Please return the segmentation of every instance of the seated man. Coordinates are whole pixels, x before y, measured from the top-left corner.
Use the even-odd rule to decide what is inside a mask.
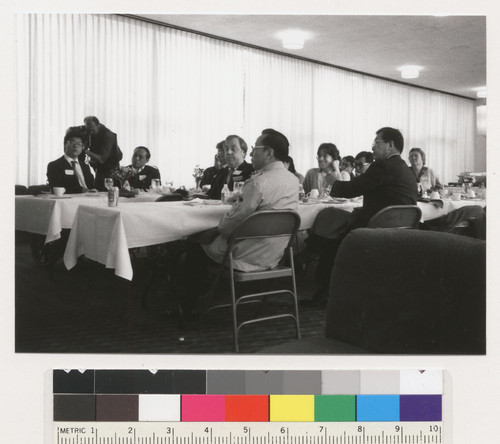
[[[328,295],[327,291],[330,275],[339,245],[348,232],[356,228],[366,227],[372,216],[385,207],[393,205],[416,205],[417,199],[417,185],[413,174],[401,157],[404,145],[404,139],[399,130],[393,128],[385,127],[378,130],[373,145],[373,156],[375,160],[363,174],[351,181],[337,181],[332,185],[331,196],[350,198],[363,195],[363,207],[353,212],[351,221],[346,228],[339,234],[337,239],[325,239],[321,242],[320,259],[317,274],[318,282],[321,288],[315,295],[315,299],[326,303]]]
[[[361,151],[356,155],[354,164],[355,168],[355,175],[356,177],[361,175],[361,174],[365,173],[368,168],[373,162],[373,155],[371,152],[365,151]]]
[[[272,129],[265,129],[258,138],[251,154],[253,166],[259,172],[250,178],[243,187],[241,193],[228,212],[221,220],[218,227],[201,233],[195,240],[200,243],[191,244],[185,263],[179,274],[181,283],[186,287],[182,300],[188,312],[193,308],[200,294],[207,290],[206,281],[206,274],[200,276],[199,272],[205,270],[209,262],[221,263],[225,253],[228,239],[242,220],[257,211],[276,209],[288,209],[297,210],[298,206],[299,182],[297,178],[285,169],[283,162],[288,154],[288,141],[284,135]],[[240,242],[234,251],[234,259],[235,267],[242,271],[255,271],[269,269],[275,267],[281,259],[288,241],[285,237],[278,239],[246,240]],[[197,270],[197,279],[192,279],[192,270]]]
[[[78,157],[84,148],[83,140],[85,136],[80,127],[70,127],[67,131],[64,137],[64,155],[58,159],[49,163],[47,167],[47,176],[49,184],[52,189],[55,187],[64,187],[67,194],[76,193],[81,193],[94,188],[94,178],[88,165],[84,162],[80,163]]]
[[[247,152],[247,145],[243,139],[236,135],[229,135],[224,142],[224,156],[227,167],[221,170],[212,183],[210,191],[207,194],[210,199],[220,199],[222,189],[226,183],[229,189],[233,191],[234,182],[241,181],[245,181],[251,176],[254,171],[254,167],[245,161],[245,157]]]
[[[143,146],[139,146],[134,149],[132,160],[132,164],[127,167],[134,172],[131,177],[127,179],[131,187],[137,189],[146,190],[150,188],[151,186],[152,179],[161,179],[159,169],[155,166],[147,165],[151,156],[149,149]]]

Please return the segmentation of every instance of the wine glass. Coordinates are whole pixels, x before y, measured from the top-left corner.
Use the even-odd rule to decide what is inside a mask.
[[[113,188],[114,184],[113,179],[111,178],[105,178],[104,182],[105,188],[109,190]]]

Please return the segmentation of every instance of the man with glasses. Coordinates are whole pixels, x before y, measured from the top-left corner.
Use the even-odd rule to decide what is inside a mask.
[[[64,187],[67,194],[76,193],[81,193],[94,188],[94,179],[88,165],[79,161],[79,157],[84,147],[84,139],[85,135],[79,127],[72,127],[68,129],[64,138],[64,155],[60,158],[49,163],[47,169],[47,176],[49,184],[52,189],[55,187]]]
[[[197,299],[207,288],[207,275],[205,271],[210,262],[221,263],[227,248],[227,241],[238,225],[248,216],[258,211],[278,209],[298,210],[299,181],[296,176],[285,169],[284,164],[289,152],[289,143],[284,135],[272,129],[265,129],[258,138],[251,154],[253,166],[258,172],[246,181],[238,198],[232,203],[232,207],[223,217],[217,227],[197,234],[190,239],[195,242],[190,245],[186,260],[176,275],[179,281],[177,285],[185,287],[180,299],[186,314],[196,306]],[[239,242],[234,252],[234,267],[242,271],[256,271],[269,269],[275,267],[281,259],[288,240],[284,238],[272,238],[268,239],[250,239]],[[197,277],[193,279],[192,270],[197,270]]]
[[[362,151],[356,155],[354,164],[355,170],[355,176],[357,177],[365,173],[368,168],[373,162],[373,154],[370,152],[366,151]]]
[[[352,213],[352,219],[336,238],[330,239],[322,238],[319,264],[317,272],[317,280],[320,287],[313,299],[318,305],[326,305],[328,297],[328,285],[331,272],[339,246],[344,237],[353,229],[367,226],[372,216],[382,209],[392,205],[417,205],[417,185],[413,174],[401,157],[404,145],[404,138],[399,130],[387,126],[378,130],[372,147],[374,162],[367,168],[365,172],[351,181],[337,181],[332,185],[331,196],[349,198],[363,196],[363,206]]]

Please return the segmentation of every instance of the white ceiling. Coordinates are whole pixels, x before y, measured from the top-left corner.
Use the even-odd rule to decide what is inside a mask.
[[[404,80],[407,83],[476,99],[476,88],[486,86],[486,20],[484,16],[373,16],[317,15],[154,15],[140,15],[140,17],[252,45],[298,56],[390,79],[402,81],[398,67],[408,64],[423,66],[423,70],[418,79]],[[300,51],[283,49],[276,33],[287,29],[299,29],[310,33],[311,37]]]

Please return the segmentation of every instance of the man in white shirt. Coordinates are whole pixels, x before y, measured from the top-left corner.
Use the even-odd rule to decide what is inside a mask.
[[[243,219],[257,211],[276,209],[285,209],[298,210],[299,182],[297,177],[285,169],[283,162],[288,155],[289,147],[288,140],[283,134],[271,129],[265,129],[258,138],[251,154],[253,167],[258,171],[245,182],[240,195],[233,203],[231,209],[224,215],[217,228],[206,231],[196,238],[197,244],[192,245],[181,273],[186,290],[184,298],[181,302],[187,311],[193,308],[199,295],[207,289],[205,270],[209,262],[222,263],[228,239]],[[243,240],[237,244],[233,254],[235,268],[242,271],[253,271],[269,269],[275,267],[281,259],[288,240],[281,238],[275,239]],[[198,270],[196,279],[189,275],[193,270]]]
[[[64,155],[60,158],[49,163],[47,167],[47,176],[49,184],[52,189],[55,187],[64,187],[66,193],[81,193],[94,188],[94,178],[87,164],[79,162],[78,156],[80,155],[84,147],[84,135],[79,127],[70,127],[67,131],[64,140]]]

